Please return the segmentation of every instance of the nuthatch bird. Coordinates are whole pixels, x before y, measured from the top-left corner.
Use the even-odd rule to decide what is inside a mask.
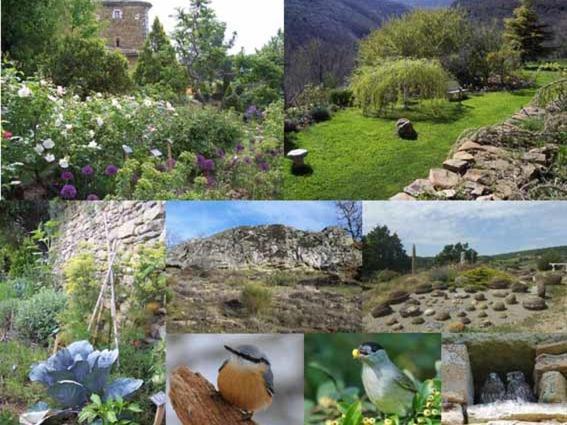
[[[217,383],[220,394],[228,402],[246,412],[251,417],[254,412],[268,408],[271,404],[274,391],[273,375],[270,363],[266,355],[253,345],[241,345],[234,349],[225,345],[225,349],[231,353],[230,358],[224,361],[219,370]]]
[[[354,349],[352,354],[354,358],[361,361],[363,365],[362,370],[362,380],[365,391],[371,402],[384,414],[395,414],[401,417],[407,417],[412,411],[412,406],[414,397],[417,392],[416,384],[396,366],[389,358],[384,348],[378,344],[373,342],[367,342],[360,345],[358,349]]]

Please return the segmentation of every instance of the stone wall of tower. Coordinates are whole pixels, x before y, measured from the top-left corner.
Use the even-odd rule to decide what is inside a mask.
[[[139,3],[116,2],[111,4],[104,4],[99,13],[99,17],[103,24],[102,36],[106,41],[107,46],[113,48],[119,48],[128,58],[130,62],[136,59],[137,53],[143,47],[148,30],[148,15],[149,7]],[[122,19],[113,19],[113,11],[117,9],[122,10]]]

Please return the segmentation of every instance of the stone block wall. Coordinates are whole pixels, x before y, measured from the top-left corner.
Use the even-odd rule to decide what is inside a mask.
[[[106,264],[107,260],[107,243],[105,227],[105,214],[108,225],[109,240],[115,241],[117,254],[122,258],[136,253],[141,246],[152,246],[165,241],[165,210],[163,202],[113,201],[100,201],[96,202],[85,202],[67,203],[61,215],[58,219],[60,223],[60,235],[53,245],[52,256],[54,260],[54,272],[61,276],[64,263],[85,249],[91,251],[97,261]]]

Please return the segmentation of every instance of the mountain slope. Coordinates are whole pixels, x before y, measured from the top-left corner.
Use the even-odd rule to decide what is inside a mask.
[[[447,7],[452,4],[454,0],[396,0],[397,2],[413,8],[421,8],[430,9]]]
[[[387,0],[285,0],[285,27],[286,41],[291,48],[303,44],[308,40],[316,38],[328,42],[340,44],[348,44],[366,36],[371,30],[379,26],[391,16],[398,16],[409,10],[407,6]]]

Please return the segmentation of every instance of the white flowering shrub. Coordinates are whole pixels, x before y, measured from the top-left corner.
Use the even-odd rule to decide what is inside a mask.
[[[63,88],[37,78],[23,79],[13,67],[4,66],[2,79],[2,195],[9,199],[28,198],[107,199],[238,198],[271,198],[279,195],[282,133],[275,121],[281,118],[282,104],[273,105],[265,112],[247,120],[234,113],[198,106],[175,106],[168,102],[145,97],[91,95],[84,100]]]

